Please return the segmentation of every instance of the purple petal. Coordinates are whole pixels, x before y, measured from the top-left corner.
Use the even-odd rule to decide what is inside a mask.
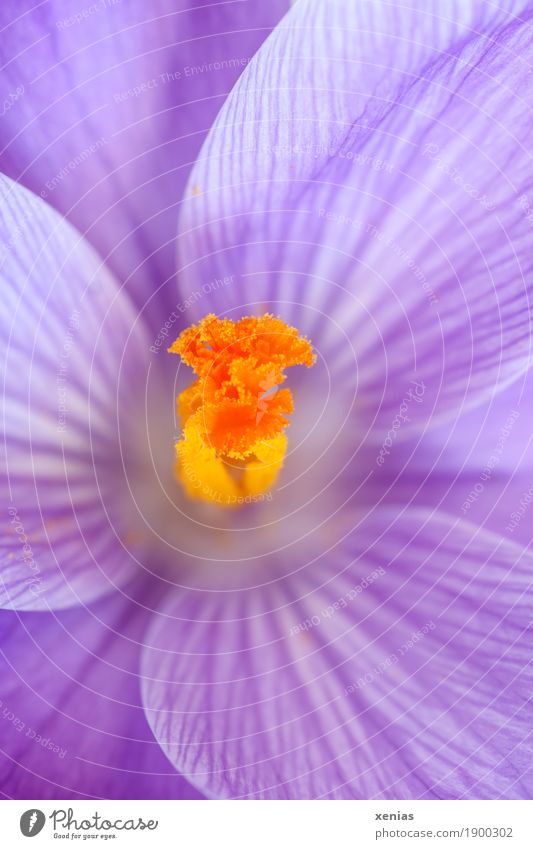
[[[38,193],[74,222],[118,274],[143,301],[174,274],[174,242],[177,207],[188,173],[207,130],[240,72],[287,8],[287,0],[275,0],[264,5],[246,1],[187,3],[180,0],[156,0],[148,6],[140,0],[89,6],[86,2],[55,0],[37,5],[4,3],[0,15],[2,34],[2,146],[0,169]]]
[[[194,798],[197,794],[174,770],[162,753],[147,724],[140,700],[138,673],[139,652],[149,611],[129,603],[117,595],[89,609],[79,609],[58,614],[19,614],[4,611],[0,613],[2,691],[0,701],[0,785],[4,797],[21,799],[74,798]]]
[[[3,417],[3,470],[7,477],[9,503],[5,506],[0,546],[1,561],[0,606],[34,610],[68,606],[93,599],[129,578],[135,569],[123,543],[130,526],[121,512],[118,490],[123,452],[127,454],[132,432],[120,431],[125,444],[120,442],[118,427],[136,419],[136,393],[132,390],[142,378],[143,361],[147,359],[148,342],[129,301],[82,237],[43,201],[6,178],[1,177],[0,252],[3,292],[0,307]]]
[[[411,438],[392,444],[383,464],[378,467],[375,455],[367,454],[367,465],[373,466],[374,472],[365,489],[367,503],[402,506],[416,505],[431,509],[441,509],[525,546],[531,546],[532,538],[530,515],[533,510],[533,460],[531,427],[533,388],[533,373],[530,369],[523,377],[482,405],[446,426],[435,428],[420,438]]]
[[[531,561],[520,557],[520,548],[442,514],[412,510],[399,517],[396,511],[386,511],[361,519],[354,534],[328,557],[309,564],[289,579],[249,593],[185,593],[169,600],[147,635],[142,664],[144,704],[155,735],[175,767],[206,795],[224,797],[311,798],[378,798],[495,797],[528,798],[531,791],[531,752],[524,749],[530,724],[527,629],[530,625]]]
[[[357,394],[356,413],[381,442],[414,379],[423,387],[424,403],[410,405],[409,426],[423,427],[473,405],[520,374],[530,364],[531,190],[531,116],[527,108],[532,84],[527,58],[533,45],[521,2],[503,10],[491,4],[437,4],[422,14],[416,3],[416,18],[393,5],[359,3],[360,22],[350,3],[300,2],[276,30],[239,81],[218,118],[190,178],[203,192],[184,205],[180,245],[184,297],[198,289],[198,280],[231,279],[231,285],[212,286],[207,296],[193,301],[196,313],[272,309],[309,334],[343,394]]]

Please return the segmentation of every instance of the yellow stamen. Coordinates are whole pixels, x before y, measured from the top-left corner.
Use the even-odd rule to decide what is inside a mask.
[[[284,369],[293,365],[313,366],[314,356],[310,342],[280,319],[268,314],[260,318],[246,317],[236,322],[229,319],[220,319],[211,314],[181,333],[168,351],[179,354],[184,362],[193,368],[199,378],[177,397],[178,414],[183,425],[183,437],[176,445],[176,473],[189,497],[228,506],[242,504],[248,496],[257,496],[269,490],[282,467],[287,447],[287,438],[284,432],[289,423],[287,416],[294,410],[291,390],[278,388],[286,379]]]

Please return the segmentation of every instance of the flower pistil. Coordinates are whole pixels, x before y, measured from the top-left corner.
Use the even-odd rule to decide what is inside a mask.
[[[176,444],[176,474],[189,497],[229,506],[242,503],[247,496],[256,496],[267,491],[275,481],[283,463],[287,447],[286,427],[293,409],[293,398],[290,389],[278,387],[286,380],[285,368],[295,365],[312,366],[315,359],[310,342],[280,319],[269,314],[259,317],[245,317],[237,321],[210,314],[181,333],[168,350],[179,355],[186,364],[192,367],[198,379],[177,397],[177,411],[183,427],[183,437]]]

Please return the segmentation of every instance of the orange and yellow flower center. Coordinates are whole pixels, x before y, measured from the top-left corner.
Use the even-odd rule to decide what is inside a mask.
[[[311,343],[280,319],[268,314],[261,317],[245,317],[238,321],[218,318],[211,314],[182,332],[168,350],[179,355],[191,367],[199,378],[177,397],[178,414],[183,426],[183,437],[176,445],[176,473],[187,494],[192,498],[229,506],[241,504],[269,490],[283,465],[287,444],[285,430],[289,423],[288,416],[293,412],[293,398],[290,389],[277,387],[286,380],[285,368],[295,365],[312,366],[314,359]]]

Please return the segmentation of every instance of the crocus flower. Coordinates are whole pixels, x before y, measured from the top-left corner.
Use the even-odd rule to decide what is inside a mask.
[[[531,607],[529,405],[531,249],[533,194],[531,171],[531,2],[435,1],[298,0],[287,13],[282,3],[150,3],[64,4],[53,0],[39,7],[2,6],[1,303],[6,489],[2,544],[1,786],[3,796],[21,798],[529,798],[531,791]],[[233,322],[272,315],[313,344],[315,364],[301,358],[287,376],[294,403],[284,462],[271,486],[228,511],[208,498],[192,498],[175,474],[175,445],[183,439],[174,404],[193,382],[188,366],[165,352],[185,330],[208,315]],[[264,414],[279,375],[269,383],[257,410]]]

